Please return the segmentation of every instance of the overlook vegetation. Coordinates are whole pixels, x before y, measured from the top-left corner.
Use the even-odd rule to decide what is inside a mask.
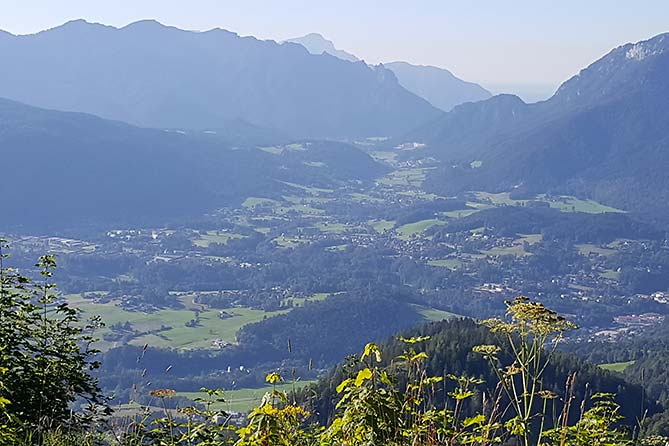
[[[99,318],[83,322],[78,311],[58,301],[52,280],[55,263],[52,256],[43,256],[38,263],[40,278],[33,281],[0,263],[0,351],[3,365],[0,369],[0,440],[5,444],[67,445],[72,444],[145,445],[378,445],[500,445],[510,441],[525,445],[603,445],[662,444],[663,438],[640,437],[648,413],[659,409],[642,397],[638,420],[623,414],[636,411],[634,397],[639,391],[616,378],[558,356],[556,351],[565,333],[576,328],[571,322],[540,304],[521,297],[507,303],[507,318],[483,320],[478,327],[468,320],[429,326],[409,338],[401,337],[382,348],[367,343],[361,356],[355,356],[317,386],[296,392],[300,386],[278,386],[286,381],[279,373],[271,372],[265,379],[273,387],[240,425],[222,409],[226,394],[219,390],[203,390],[203,398],[193,397],[195,406],[171,401],[179,392],[166,388],[150,391],[154,404],[116,418],[91,372],[99,366],[91,345],[93,332],[100,324]],[[0,262],[8,257],[3,243]],[[617,397],[630,405],[620,407]],[[290,381],[296,381],[294,368]],[[613,387],[614,393],[602,393]]]
[[[6,444],[233,445],[411,445],[500,444],[512,440],[521,444],[563,445],[656,444],[664,440],[640,440],[636,430],[625,431],[621,409],[614,393],[605,393],[607,376],[600,371],[600,382],[581,374],[584,365],[571,365],[556,374],[561,367],[555,352],[565,333],[576,326],[542,305],[521,297],[508,303],[507,318],[486,320],[478,327],[468,322],[428,327],[423,335],[398,340],[383,348],[367,343],[361,356],[352,359],[332,376],[343,377],[328,394],[314,387],[296,394],[280,389],[285,377],[273,372],[266,377],[271,389],[242,425],[235,425],[221,406],[226,396],[220,391],[203,389],[203,396],[192,406],[167,403],[179,393],[168,388],[150,391],[158,407],[146,406],[146,411],[104,421],[112,413],[90,372],[99,365],[93,358],[96,352],[90,349],[91,331],[98,323],[82,325],[77,311],[58,301],[51,281],[54,259],[48,256],[40,258],[41,282],[33,282],[0,264],[0,300],[2,365],[0,387],[0,439]],[[458,360],[439,357],[450,350],[444,340],[478,365],[480,372]],[[618,383],[617,397],[630,398]],[[558,381],[566,379],[566,393],[561,393]],[[314,397],[320,400],[320,409],[312,409]],[[330,378],[322,381],[319,389],[327,389]],[[326,417],[327,423],[319,427],[317,420]]]

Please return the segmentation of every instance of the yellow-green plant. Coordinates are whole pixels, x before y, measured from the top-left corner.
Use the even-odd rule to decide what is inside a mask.
[[[158,446],[222,446],[232,444],[234,436],[234,428],[230,422],[230,415],[222,410],[218,409],[225,401],[222,390],[218,389],[214,390],[202,388],[200,392],[204,395],[193,400],[197,404],[172,408],[168,407],[167,401],[176,396],[177,392],[171,389],[157,389],[150,392],[151,396],[157,399],[160,409],[158,414],[152,413],[152,409],[148,406],[143,408],[144,415],[139,417],[130,424],[122,435],[116,439],[116,443],[123,446],[153,445]]]
[[[577,423],[572,426],[559,426],[546,432],[540,444],[554,446],[625,446],[634,444],[626,432],[616,428],[616,423],[623,418],[619,413],[620,406],[614,401],[614,395],[597,393],[591,397],[594,405],[591,409],[584,411]]]
[[[520,440],[524,446],[532,446],[535,442],[541,444],[547,414],[546,406],[550,396],[544,389],[542,378],[566,332],[576,328],[575,325],[540,303],[531,301],[526,297],[522,296],[507,304],[506,319],[495,318],[482,321],[492,332],[501,336],[502,341],[512,354],[512,363],[504,365],[499,360],[500,346],[488,345],[475,347],[474,351],[481,354],[489,360],[499,379],[501,390],[506,394],[514,416],[505,421],[505,427],[510,434]],[[538,400],[543,400],[544,411],[536,411]],[[532,432],[532,424],[536,424],[538,419],[538,432]]]
[[[21,436],[39,437],[41,432],[61,428],[68,432],[83,426],[92,419],[80,411],[72,412],[74,401],[87,401],[91,408],[105,402],[96,380],[90,372],[98,367],[99,363],[91,358],[98,351],[90,346],[94,340],[90,333],[100,325],[97,318],[87,321],[82,320],[80,312],[58,299],[52,277],[56,264],[54,256],[49,255],[41,256],[36,266],[40,272],[41,280],[33,282],[13,269],[7,268],[4,263],[8,256],[5,251],[7,244],[0,239],[0,353],[4,372],[2,376],[0,423],[16,431]]]
[[[360,366],[356,374],[344,380],[336,389],[342,396],[337,405],[338,414],[321,438],[321,444],[329,446],[366,446],[385,445],[390,446],[485,445],[491,445],[499,440],[495,434],[499,426],[482,414],[464,416],[463,405],[476,394],[475,389],[482,381],[469,377],[457,377],[449,375],[448,379],[455,382],[455,389],[448,393],[453,409],[439,408],[434,399],[438,386],[444,386],[444,378],[431,376],[426,372],[425,362],[428,358],[427,353],[416,351],[416,345],[428,340],[428,336],[408,339],[401,338],[406,347],[402,355],[396,358],[387,370],[380,366],[382,359],[381,352],[376,344],[368,344],[360,358]]]
[[[303,425],[310,414],[301,407],[289,402],[288,396],[285,392],[276,390],[276,385],[284,380],[278,373],[269,373],[265,380],[273,386],[273,390],[265,395],[259,407],[252,410],[248,417],[248,425],[241,428],[237,431],[239,439],[234,446],[307,446],[314,445],[315,437]]]

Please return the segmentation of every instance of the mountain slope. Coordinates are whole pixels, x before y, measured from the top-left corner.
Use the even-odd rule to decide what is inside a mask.
[[[456,77],[449,71],[438,67],[413,65],[406,62],[392,62],[381,65],[393,72],[401,85],[409,91],[426,100],[441,110],[448,111],[458,104],[483,100],[491,97],[490,93],[479,85],[474,83],[464,81]],[[344,60],[353,62],[361,60],[352,54],[336,48],[333,42],[316,33],[312,33],[301,37],[290,39],[286,41],[302,45],[312,54],[320,55],[325,53]]]
[[[584,195],[614,206],[638,212],[645,212],[652,208],[653,213],[669,216],[669,183],[665,174],[669,166],[669,85],[669,36],[661,35],[648,41],[624,46],[616,49],[565,83],[552,98],[545,102],[528,105],[513,97],[497,97],[478,103],[460,106],[436,121],[407,136],[409,140],[426,141],[428,153],[449,163],[429,180],[432,187],[445,193],[466,190],[521,190],[532,193],[548,191]],[[470,167],[470,162],[480,161],[478,169]]]
[[[10,36],[0,39],[0,57],[4,62],[0,74],[0,96],[41,107],[69,111],[78,111],[149,127],[192,129],[220,128],[228,120],[241,119],[250,124],[299,137],[345,137],[391,135],[406,131],[440,114],[430,104],[401,87],[392,73],[380,67],[372,68],[362,63],[349,63],[333,57],[312,55],[299,45],[262,41],[218,29],[202,32],[193,32],[165,26],[153,21],[138,22],[119,29],[78,20],[34,35]]]
[[[150,223],[164,224],[166,220],[185,218],[223,206],[237,204],[250,195],[271,196],[282,193],[283,181],[326,187],[350,181],[367,181],[383,173],[384,169],[355,147],[341,143],[310,141],[301,143],[303,150],[270,153],[254,148],[231,148],[222,142],[218,136],[206,133],[186,134],[139,128],[85,114],[44,110],[0,98],[0,157],[3,166],[0,187],[0,201],[5,229],[12,225],[41,229],[51,227]],[[318,167],[309,167],[315,160]]]
[[[491,97],[491,93],[476,83],[468,82],[458,78],[449,71],[438,67],[413,65],[405,62],[392,62],[382,64],[394,73],[403,87],[417,95],[426,99],[433,105],[445,111],[449,111],[457,105],[469,102],[473,102],[487,99]]]

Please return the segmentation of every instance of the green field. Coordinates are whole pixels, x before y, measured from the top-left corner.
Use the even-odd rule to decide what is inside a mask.
[[[568,196],[564,196],[549,199],[540,195],[538,198],[549,203],[551,207],[558,209],[564,212],[576,212],[593,213],[593,214],[610,212],[621,213],[625,211],[604,205],[593,200],[583,200]]]
[[[606,279],[618,281],[620,278],[621,273],[617,271],[611,269],[607,269],[599,273],[601,277]]]
[[[512,255],[520,257],[532,255],[524,250],[524,244],[527,243],[531,245],[539,242],[543,239],[541,234],[526,234],[513,241],[512,246],[496,247],[488,250],[480,251],[487,256],[504,255]]]
[[[550,207],[566,212],[602,213],[611,212],[624,212],[622,210],[607,206],[590,199],[581,199],[571,196],[547,196],[543,194],[538,195],[532,200],[519,200],[511,199],[509,192],[496,193],[480,192],[475,192],[477,199],[485,203],[490,203],[496,205],[502,205],[523,206],[529,201],[542,201],[548,203]]]
[[[107,326],[97,336],[110,332],[109,326],[113,324],[129,322],[134,330],[141,332],[160,330],[156,333],[142,335],[132,339],[130,343],[136,345],[142,345],[146,343],[153,347],[166,347],[186,349],[212,349],[212,341],[219,340],[230,343],[236,343],[236,332],[245,325],[263,320],[265,318],[284,313],[287,311],[268,312],[249,308],[232,308],[224,310],[235,316],[224,319],[218,318],[219,310],[210,310],[200,311],[199,325],[187,328],[186,323],[195,318],[195,312],[188,309],[162,309],[152,313],[147,313],[125,310],[114,303],[97,304],[76,294],[66,296],[71,305],[82,310],[85,316],[100,315]],[[101,341],[101,347],[112,347],[109,342]],[[166,330],[159,329],[167,326]]]
[[[313,226],[315,228],[324,233],[331,234],[340,234],[346,232],[349,228],[345,224],[339,223],[331,223],[326,222],[322,223],[319,223]]]
[[[280,206],[275,208],[275,212],[279,214],[284,215],[294,212],[299,214],[308,215],[321,215],[325,213],[325,210],[315,208],[310,206],[306,204],[294,204],[289,206]]]
[[[326,167],[327,165],[326,163],[317,161],[304,161],[302,164],[309,167]]]
[[[497,256],[512,255],[518,257],[522,257],[531,255],[525,251],[522,245],[515,244],[507,247],[495,247],[491,249],[482,251],[481,252],[487,256]]]
[[[443,267],[455,270],[462,266],[462,261],[458,259],[454,258],[446,258],[448,259],[429,260],[427,263],[428,265],[436,267]]]
[[[392,187],[398,186],[411,187],[416,187],[420,188],[425,180],[427,171],[431,169],[427,168],[413,168],[411,169],[403,169],[394,171],[384,177],[378,181],[379,184]]]
[[[283,199],[291,203],[296,204],[305,204],[309,205],[314,204],[324,204],[333,201],[333,199],[324,197],[314,196],[307,196],[305,197],[293,195],[283,196]]]
[[[205,248],[213,244],[227,244],[230,240],[246,238],[246,236],[238,234],[226,232],[216,231],[207,231],[206,233],[200,234],[200,238],[192,242],[196,246]]]
[[[308,193],[312,195],[326,194],[330,194],[335,191],[332,189],[328,189],[313,187],[306,186],[294,183],[289,182],[281,181],[281,183]]]
[[[445,311],[423,306],[412,304],[411,307],[415,309],[426,321],[432,321],[430,322],[439,321],[455,317],[459,317],[459,315]]]
[[[369,154],[377,161],[384,162],[389,164],[393,164],[396,160],[397,154],[396,152],[382,151],[374,151]]]
[[[408,239],[417,234],[420,234],[432,227],[438,225],[444,225],[447,223],[445,221],[436,219],[427,219],[420,221],[404,225],[397,228],[398,233],[400,234],[400,238]]]
[[[578,244],[580,245],[575,245],[578,250],[580,254],[587,256],[591,254],[594,254],[602,256],[608,256],[612,255],[616,253],[615,249],[601,247],[596,245],[590,244]]]
[[[226,402],[212,405],[212,409],[217,410],[225,410],[229,412],[248,412],[259,405],[264,395],[274,389],[271,385],[259,388],[249,388],[224,391],[222,397]],[[294,384],[290,383],[281,384],[276,386],[276,390],[290,392],[294,389],[297,390],[317,381],[305,381],[297,380]],[[178,392],[178,396],[188,398],[192,400],[198,398],[207,399],[207,395],[201,392]]]
[[[346,244],[339,244],[341,245],[337,245],[326,247],[325,250],[329,252],[345,251],[348,247],[350,245]]]
[[[422,190],[413,189],[409,190],[406,190],[398,192],[397,195],[404,196],[416,199],[424,200],[429,201],[433,201],[441,197],[437,195],[432,193],[428,193]]]
[[[281,154],[285,152],[296,151],[304,151],[308,150],[301,144],[290,144],[282,146],[278,146],[260,147],[259,149],[265,152],[272,154],[277,155]]]
[[[286,235],[282,235],[272,240],[278,247],[283,248],[295,248],[303,244],[308,243],[308,240],[285,236]]]
[[[602,364],[598,366],[605,370],[621,373],[625,371],[628,367],[632,366],[635,362],[634,360],[625,362]]]
[[[371,195],[355,192],[357,193],[354,193],[350,194],[351,199],[357,202],[363,203],[367,202],[372,203],[383,203],[384,201],[383,199],[375,197],[369,196]]]
[[[463,218],[473,214],[480,211],[482,209],[464,209],[460,210],[456,210],[444,212],[440,212],[439,215],[449,218]]]
[[[510,192],[495,193],[491,193],[479,191],[474,193],[477,199],[484,202],[489,202],[494,205],[517,205],[523,202],[522,201],[514,200],[510,198]]]
[[[305,298],[288,298],[281,303],[286,306],[290,301],[294,307],[298,307],[302,306],[307,302],[312,302],[321,301],[327,299],[331,295],[328,293],[317,293]]]
[[[283,153],[283,148],[279,147],[275,147],[273,146],[271,147],[260,147],[259,149],[265,152],[276,155]]]
[[[249,209],[261,206],[266,207],[272,207],[279,206],[280,202],[276,200],[266,198],[254,197],[248,197],[242,204],[243,207]]]
[[[368,221],[368,223],[376,231],[380,233],[381,233],[387,230],[391,230],[393,229],[395,225],[395,221],[393,220],[372,220]]]

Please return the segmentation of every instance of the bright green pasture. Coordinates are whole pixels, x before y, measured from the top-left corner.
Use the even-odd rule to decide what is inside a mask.
[[[455,270],[462,266],[462,261],[456,258],[448,258],[444,259],[430,260],[427,263],[428,265],[436,267],[443,267]]]
[[[272,391],[275,387],[269,386],[258,388],[245,388],[241,389],[224,391],[222,398],[226,401],[223,403],[215,403],[211,405],[214,410],[225,410],[231,412],[249,412],[260,404],[265,394]],[[279,391],[290,392],[294,389],[297,390],[315,382],[316,381],[305,381],[297,380],[294,384],[290,383],[279,384],[275,388]],[[198,398],[207,399],[207,395],[201,392],[178,392],[178,396],[180,396],[192,399]]]
[[[158,330],[162,327],[169,327],[168,329],[133,338],[130,343],[134,345],[142,345],[146,343],[153,347],[191,349],[212,349],[212,341],[219,340],[230,343],[236,343],[236,332],[245,325],[260,321],[267,317],[271,317],[285,312],[287,310],[272,312],[248,308],[232,308],[224,310],[234,316],[223,319],[219,318],[219,310],[205,310],[199,312],[199,323],[193,327],[187,327],[186,323],[195,318],[195,312],[190,309],[163,309],[150,313],[128,311],[118,306],[114,302],[99,304],[75,294],[67,296],[68,301],[75,307],[81,309],[86,316],[100,315],[103,321],[108,327],[112,324],[129,322],[134,330],[145,332]],[[100,334],[108,333],[110,328],[106,328]]]
[[[635,362],[633,359],[632,361],[613,363],[603,364],[599,365],[599,367],[605,370],[621,373],[625,371],[628,367],[632,366]]]
[[[201,232],[199,239],[193,241],[194,245],[205,248],[213,244],[227,244],[230,240],[246,238],[246,236],[240,234],[218,231],[208,231],[203,234]]]
[[[408,239],[417,234],[423,233],[423,232],[432,227],[438,225],[444,225],[447,223],[441,220],[435,219],[428,219],[400,226],[397,230],[401,238]]]

